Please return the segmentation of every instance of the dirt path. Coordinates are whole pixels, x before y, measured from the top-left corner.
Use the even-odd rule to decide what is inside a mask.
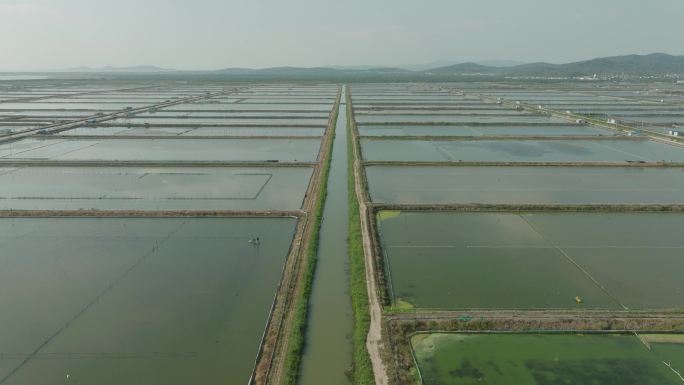
[[[353,145],[355,191],[359,205],[365,264],[367,288],[369,300],[370,312],[370,323],[369,332],[366,341],[367,348],[373,368],[376,385],[385,385],[389,384],[386,367],[382,359],[381,351],[382,339],[382,306],[378,297],[378,292],[376,287],[375,272],[373,261],[373,250],[370,235],[368,209],[360,173],[363,172],[357,146]],[[351,120],[352,128],[352,141],[354,144],[358,143],[357,133],[355,129],[355,123]]]

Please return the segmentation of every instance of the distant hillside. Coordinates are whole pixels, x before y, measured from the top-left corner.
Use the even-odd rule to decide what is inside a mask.
[[[475,74],[506,76],[562,77],[602,75],[618,75],[623,74],[637,76],[664,75],[669,74],[684,74],[684,56],[676,56],[660,53],[645,55],[630,55],[600,58],[566,64],[532,63],[503,68],[499,67],[485,66],[472,63],[466,63],[432,69],[424,72],[436,74],[452,74],[456,75]]]
[[[150,65],[137,65],[139,66],[119,67],[112,66],[98,67],[90,67],[84,66],[73,68],[68,69],[67,72],[89,72],[108,73],[115,72],[138,73],[146,73],[163,72],[176,71],[172,69],[168,69]]]

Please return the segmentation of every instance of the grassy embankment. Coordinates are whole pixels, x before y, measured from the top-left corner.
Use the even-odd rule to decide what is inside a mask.
[[[348,189],[349,211],[348,244],[348,250],[350,261],[350,292],[352,299],[352,305],[354,324],[352,337],[353,343],[353,376],[355,384],[369,385],[375,383],[371,362],[366,347],[366,338],[369,331],[370,321],[369,304],[366,281],[366,275],[359,205],[355,189],[353,140],[352,133],[352,119],[350,98],[347,98],[347,141],[348,163]]]

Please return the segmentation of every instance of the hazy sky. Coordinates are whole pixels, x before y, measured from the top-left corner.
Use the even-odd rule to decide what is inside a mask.
[[[463,60],[509,59],[523,61],[565,62],[618,54],[662,52],[684,55],[684,0],[308,0],[0,0],[0,70],[26,70],[59,69],[85,65],[90,66],[150,64],[180,69],[213,69],[229,67],[307,66],[368,64],[373,65],[415,64],[443,60]]]

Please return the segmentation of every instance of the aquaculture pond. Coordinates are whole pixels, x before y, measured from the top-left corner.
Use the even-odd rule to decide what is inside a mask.
[[[167,167],[0,167],[0,209],[61,210],[72,209],[167,210],[298,210],[301,206],[313,169],[309,167],[262,167],[258,168],[208,167],[181,168]]]
[[[684,374],[684,334],[642,334],[639,336],[662,361],[681,374]]]
[[[394,306],[426,308],[500,308],[504,309],[561,308],[584,308],[660,309],[684,307],[684,240],[680,235],[684,222],[684,215],[676,213],[608,213],[571,212],[523,213],[487,212],[415,213],[381,212],[379,216],[379,229]]]
[[[463,140],[459,141],[362,139],[362,143],[364,159],[382,161],[447,161],[456,162],[460,161],[477,162],[495,161],[500,162],[654,162],[660,161],[675,162],[684,162],[684,147],[675,146],[648,140],[541,140]]]
[[[384,125],[365,125],[359,127],[359,132],[361,136],[481,136],[557,136],[561,137],[566,136],[614,136],[616,132],[595,127],[576,125],[565,125],[559,124],[557,125],[457,125],[434,126],[426,125],[422,126]]]
[[[120,160],[153,161],[264,161],[270,160],[291,162],[300,161],[315,161],[318,156],[320,139],[156,139],[113,139],[28,139],[0,144],[0,159],[78,160],[83,161],[92,160],[115,161]]]
[[[125,384],[248,384],[284,262],[293,236],[296,220],[289,218],[43,218],[0,219],[0,302],[3,310],[0,317],[0,383],[10,385],[33,385],[65,383],[116,385]],[[258,236],[260,243],[249,242]]]
[[[366,117],[372,118],[373,116],[387,117],[391,122],[400,117],[411,117],[408,119],[412,120],[422,116],[426,117],[430,120],[435,119],[440,116],[447,117],[447,118],[465,116],[509,116],[536,115],[531,113],[519,112],[513,109],[499,108],[495,105],[479,105],[471,107],[445,110],[407,108],[403,109],[387,109],[373,108],[369,110],[355,110],[356,117],[360,119]]]
[[[293,111],[320,112],[329,112],[333,103],[308,104],[298,103],[280,103],[276,104],[262,103],[261,104],[248,102],[235,103],[234,100],[216,102],[216,98],[206,102],[189,103],[176,105],[164,109],[164,111],[223,111],[227,112],[234,111],[280,111],[278,112]]]
[[[322,136],[325,128],[294,127],[221,127],[191,127],[185,126],[181,127],[165,126],[143,127],[111,126],[105,127],[80,127],[59,133],[65,136],[137,136],[141,137],[150,136],[205,136],[209,137],[232,136],[260,137],[261,136]]]
[[[263,118],[270,119],[280,119],[286,123],[291,119],[314,119],[327,121],[329,114],[327,111],[302,111],[298,110],[292,111],[276,111],[272,110],[262,111],[244,111],[240,110],[232,111],[225,111],[207,110],[201,111],[185,110],[164,109],[153,112],[138,113],[135,118],[178,117],[176,116],[195,118],[226,118],[230,119],[237,118],[252,119],[250,118],[259,119]]]
[[[634,334],[540,334],[534,333],[518,334],[512,333],[482,334],[436,333],[432,334],[419,334],[412,337],[411,342],[424,385],[590,385],[674,385],[683,383],[680,377],[664,363],[664,359],[658,351],[649,349]],[[675,356],[684,352],[684,343],[674,344],[674,350],[662,353]],[[666,339],[671,335],[663,335]]]
[[[238,125],[262,125],[267,126],[288,124],[294,126],[306,126],[325,127],[328,120],[327,118],[317,118],[307,119],[299,118],[295,119],[273,118],[248,118],[232,117],[228,115],[212,118],[187,116],[187,112],[185,115],[181,114],[171,117],[165,117],[152,115],[145,117],[119,118],[108,122],[123,125],[129,124],[138,125],[142,125],[146,124],[155,125],[183,124],[188,125]]]
[[[464,166],[367,166],[366,171],[371,197],[374,202],[407,204],[434,203],[546,204],[684,204],[684,172],[681,168],[615,167],[556,167],[482,166],[478,167]]]
[[[356,114],[356,120],[359,124],[370,123],[381,123],[385,124],[390,123],[442,123],[446,124],[474,122],[503,124],[508,123],[550,123],[565,122],[561,119],[543,115],[523,114],[521,113],[516,115],[497,115],[489,114],[469,115],[465,114],[461,115],[415,115],[411,116],[401,115],[370,115]]]
[[[99,102],[86,102],[70,98],[63,101],[40,102],[33,102],[3,103],[0,107],[0,111],[5,110],[27,109],[32,110],[95,110],[94,112],[100,111],[117,110],[122,110],[127,107],[141,108],[154,103],[150,102],[122,101],[113,102],[104,100]]]

